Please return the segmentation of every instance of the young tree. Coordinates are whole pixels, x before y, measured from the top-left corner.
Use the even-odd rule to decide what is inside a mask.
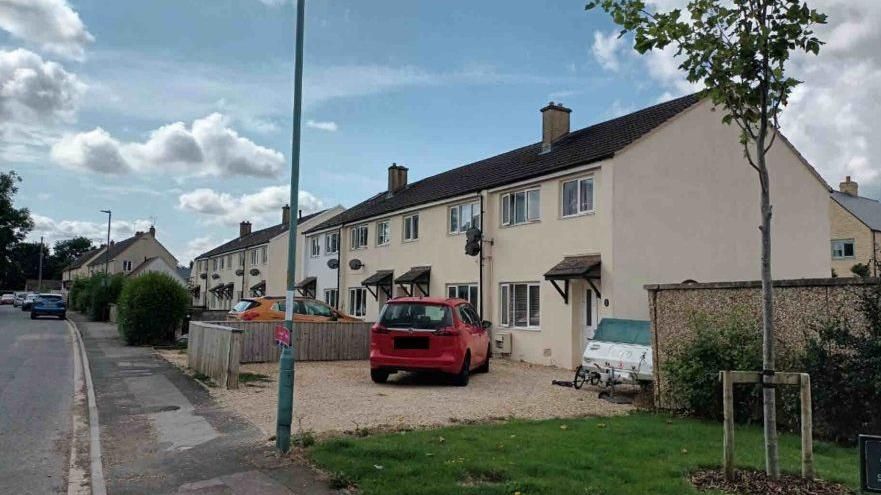
[[[52,249],[52,253],[48,263],[49,270],[48,272],[53,279],[63,279],[63,269],[72,263],[84,253],[93,249],[92,241],[85,237],[80,236],[69,239],[56,241]]]
[[[16,209],[14,205],[14,197],[18,190],[17,184],[22,180],[13,170],[7,173],[0,173],[0,278],[0,286],[13,289],[12,285],[17,279],[17,271],[13,259],[13,251],[17,244],[21,242],[34,226],[27,208]]]
[[[587,4],[587,10],[598,7],[611,15],[613,21],[622,27],[621,35],[632,31],[634,38],[634,49],[640,53],[671,46],[681,61],[680,67],[690,82],[703,83],[707,95],[715,105],[723,108],[722,122],[739,126],[745,161],[756,171],[760,183],[762,308],[763,330],[763,367],[770,375],[775,366],[771,272],[771,227],[772,209],[766,155],[776,139],[780,115],[793,89],[801,82],[786,75],[786,64],[794,52],[818,53],[821,45],[813,31],[815,25],[825,23],[826,16],[809,7],[801,0],[689,0],[684,11],[677,9],[666,12],[648,11],[644,0],[594,0]],[[779,477],[777,442],[775,389],[764,388],[763,403],[767,474],[773,478]]]

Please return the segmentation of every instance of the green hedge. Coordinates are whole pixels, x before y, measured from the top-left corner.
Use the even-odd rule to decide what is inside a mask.
[[[125,276],[120,274],[105,276],[102,272],[88,277],[75,279],[69,295],[68,302],[72,309],[84,313],[93,321],[106,321],[109,315],[109,305],[116,303],[126,281]]]
[[[190,298],[187,290],[171,277],[162,273],[148,273],[130,280],[126,283],[118,302],[118,324],[120,333],[128,345],[135,345],[169,343],[174,340],[175,330],[179,328],[189,306]]]

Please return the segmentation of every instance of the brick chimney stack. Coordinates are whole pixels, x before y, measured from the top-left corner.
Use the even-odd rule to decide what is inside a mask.
[[[854,196],[858,196],[858,183],[851,180],[851,176],[846,176],[846,180],[839,184],[839,188],[840,192],[848,194]]]
[[[282,208],[282,223],[287,226],[290,222],[290,206],[286,203]]]
[[[550,151],[552,144],[569,133],[570,129],[570,119],[571,109],[567,108],[560,103],[554,103],[553,101],[540,110],[542,114],[542,152]]]
[[[240,238],[249,235],[251,232],[252,224],[248,221],[244,221],[240,223]]]
[[[388,193],[393,194],[398,192],[407,186],[408,174],[408,167],[400,166],[394,163],[388,168]]]
[[[156,231],[155,226],[151,225],[151,226],[148,231],[150,236],[150,237],[155,238],[155,235]]]

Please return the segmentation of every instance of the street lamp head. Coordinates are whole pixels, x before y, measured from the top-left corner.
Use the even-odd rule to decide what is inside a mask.
[[[111,210],[99,210],[103,213],[105,213],[110,214],[111,212]]]

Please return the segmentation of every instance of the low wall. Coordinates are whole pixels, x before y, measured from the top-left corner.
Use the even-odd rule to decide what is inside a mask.
[[[187,353],[188,359],[188,367],[209,377],[223,387],[233,389],[238,388],[239,367],[243,336],[242,330],[225,326],[200,322],[191,322],[189,336]]]
[[[725,315],[735,308],[741,308],[761,321],[761,284],[757,281],[741,282],[647,285],[652,328],[655,387],[655,403],[657,407],[668,408],[673,406],[666,397],[666,385],[663,368],[668,357],[689,343],[694,335],[689,323],[695,314]],[[778,349],[798,349],[804,346],[806,339],[815,329],[817,323],[834,316],[843,316],[857,322],[861,317],[857,308],[858,293],[861,286],[872,283],[879,283],[878,279],[831,278],[827,279],[806,279],[773,281],[775,338]]]
[[[117,304],[109,304],[109,314],[108,318],[109,322],[113,323],[117,323],[118,321],[118,308]]]
[[[292,344],[296,361],[317,361],[364,360],[369,358],[370,322],[329,322],[303,323],[297,322],[295,326]],[[240,329],[243,334],[242,352],[240,359],[240,363],[263,362],[275,362],[279,360],[280,350],[275,341],[275,328],[284,323],[280,321],[223,321],[215,324]]]

